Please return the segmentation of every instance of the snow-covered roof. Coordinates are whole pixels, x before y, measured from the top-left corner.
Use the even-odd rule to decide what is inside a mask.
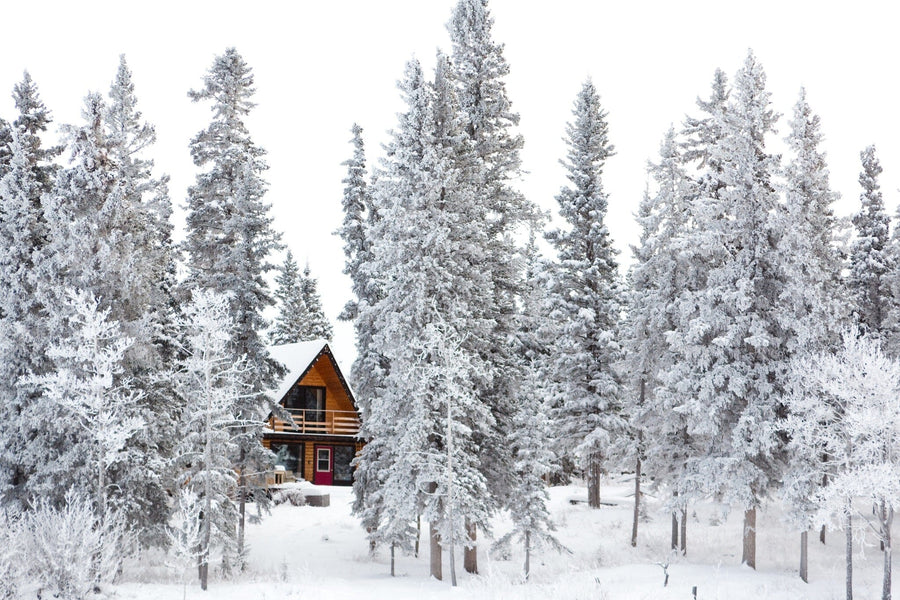
[[[268,350],[271,357],[285,366],[286,371],[277,388],[269,392],[270,397],[277,402],[281,400],[295,383],[302,377],[316,359],[328,345],[327,340],[323,339],[273,346],[269,346]],[[335,366],[343,383],[347,387],[347,383],[343,379],[340,369],[335,359]],[[353,399],[352,393],[348,385],[347,390]]]

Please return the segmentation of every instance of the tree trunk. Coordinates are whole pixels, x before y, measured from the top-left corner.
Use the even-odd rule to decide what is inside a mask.
[[[880,508],[883,517],[882,522],[882,540],[884,544],[884,560],[883,583],[882,600],[891,600],[891,575],[892,561],[891,528],[893,516],[893,509],[887,507],[885,502],[882,500]]]
[[[201,522],[200,554],[198,558],[199,562],[198,568],[201,587],[202,590],[207,590],[208,581],[209,563],[211,536],[211,525],[209,516],[211,513],[211,503],[207,494],[205,501],[205,510],[200,514]]]
[[[417,515],[416,522],[416,537],[415,541],[414,554],[415,558],[419,557],[420,540],[421,532],[421,515]]]
[[[678,549],[679,526],[678,521],[678,512],[673,510],[671,517],[671,548],[673,551]]]
[[[476,525],[467,519],[465,525],[471,547],[467,544],[464,550],[464,568],[467,573],[478,574],[477,553],[477,548],[476,544],[477,534],[477,529]]]
[[[435,523],[429,523],[430,543],[430,572],[431,576],[438,580],[442,580],[442,551],[440,543],[440,537]]]
[[[530,572],[530,531],[526,531],[525,536],[525,554],[524,577],[527,582]]]
[[[756,508],[745,509],[743,532],[743,546],[742,563],[756,570]]]
[[[638,524],[640,512],[640,508],[641,490],[640,486],[641,480],[641,470],[642,466],[641,459],[643,444],[643,436],[641,430],[638,433],[637,453],[635,471],[635,486],[634,509],[631,543],[632,547],[636,547],[638,531]],[[640,383],[639,406],[643,406],[645,401],[646,381],[642,376]]]
[[[686,555],[686,532],[687,512],[685,507],[681,511],[680,534],[680,550],[682,555]]]
[[[635,475],[635,487],[634,506],[633,521],[631,543],[632,547],[636,547],[638,531],[638,525],[640,509],[640,504],[641,492],[640,488],[641,476],[641,460],[639,455],[636,460]]]
[[[852,575],[853,571],[852,566],[852,516],[850,513],[850,506],[851,501],[848,500],[848,511],[846,515],[845,525],[846,535],[846,600],[853,600],[852,579]]]
[[[390,549],[391,560],[390,567],[391,577],[395,577],[395,548],[396,544],[392,543]]]
[[[804,530],[801,534],[800,544],[800,567],[799,572],[801,580],[808,584],[808,532]]]
[[[826,542],[826,529],[824,524],[820,527],[819,538],[820,543],[825,544]],[[822,483],[822,487],[826,486],[828,482],[828,477],[827,473],[823,475]],[[823,463],[827,462],[829,454],[825,453],[822,459]]]
[[[239,516],[237,540],[237,548],[238,560],[240,564],[240,570],[244,571],[244,549],[245,527],[246,497],[246,482],[244,472],[244,462],[246,458],[245,450],[241,448],[239,456],[238,487],[239,511]],[[242,433],[246,430],[242,428]]]
[[[600,484],[600,473],[601,469],[599,457],[595,452],[589,456],[588,471],[588,503],[591,508],[600,508],[600,494],[599,490]]]

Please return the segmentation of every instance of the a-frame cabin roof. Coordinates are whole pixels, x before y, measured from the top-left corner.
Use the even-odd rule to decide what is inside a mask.
[[[300,381],[323,355],[331,364],[342,386],[354,408],[358,408],[356,404],[355,397],[340,368],[326,340],[318,338],[318,340],[273,346],[268,347],[269,355],[285,367],[285,373],[277,388],[268,394],[274,401],[281,402],[290,389]]]

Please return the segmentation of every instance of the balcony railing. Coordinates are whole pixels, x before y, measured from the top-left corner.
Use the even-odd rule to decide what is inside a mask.
[[[272,425],[273,431],[280,432],[355,436],[359,433],[360,423],[357,413],[353,411],[290,409],[286,409],[292,416],[296,429],[292,428],[291,424],[274,417]]]

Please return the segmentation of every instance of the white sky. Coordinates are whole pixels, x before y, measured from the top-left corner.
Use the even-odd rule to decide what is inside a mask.
[[[28,68],[57,124],[80,122],[81,100],[87,91],[107,92],[122,52],[132,68],[141,111],[157,129],[159,140],[152,153],[159,171],[170,174],[172,202],[180,207],[196,172],[187,149],[190,138],[209,122],[209,107],[190,103],[186,91],[198,87],[214,56],[234,45],[255,71],[258,106],[248,125],[256,142],[268,151],[268,195],[276,225],[300,263],[308,259],[319,284],[326,312],[333,321],[350,295],[339,238],[330,234],[341,224],[342,162],[351,155],[349,126],[356,120],[364,127],[369,161],[375,162],[402,106],[395,85],[407,60],[415,54],[430,70],[437,47],[451,50],[445,26],[456,0],[330,0],[315,2],[158,1],[154,3],[117,2],[19,2],[4,7],[0,55],[0,115],[11,119],[16,114],[8,93]],[[566,150],[562,138],[574,98],[585,78],[591,75],[609,115],[610,138],[618,153],[608,161],[604,178],[610,197],[609,227],[626,260],[637,233],[632,217],[645,187],[645,162],[656,157],[660,140],[671,123],[680,124],[686,113],[696,114],[694,99],[707,96],[717,66],[733,77],[751,47],[765,67],[775,108],[784,115],[779,122],[779,139],[788,133],[787,123],[800,86],[806,86],[810,104],[822,118],[834,189],[844,196],[837,212],[848,215],[858,207],[859,150],[876,143],[884,171],[881,182],[891,212],[900,196],[900,119],[897,107],[898,12],[893,2],[707,1],[630,1],[556,0],[552,3],[521,0],[491,0],[495,39],[503,43],[511,71],[507,85],[525,137],[523,191],[543,208],[555,210],[554,196],[566,179],[558,162]],[[354,354],[352,327],[336,323],[335,351],[346,365]]]

